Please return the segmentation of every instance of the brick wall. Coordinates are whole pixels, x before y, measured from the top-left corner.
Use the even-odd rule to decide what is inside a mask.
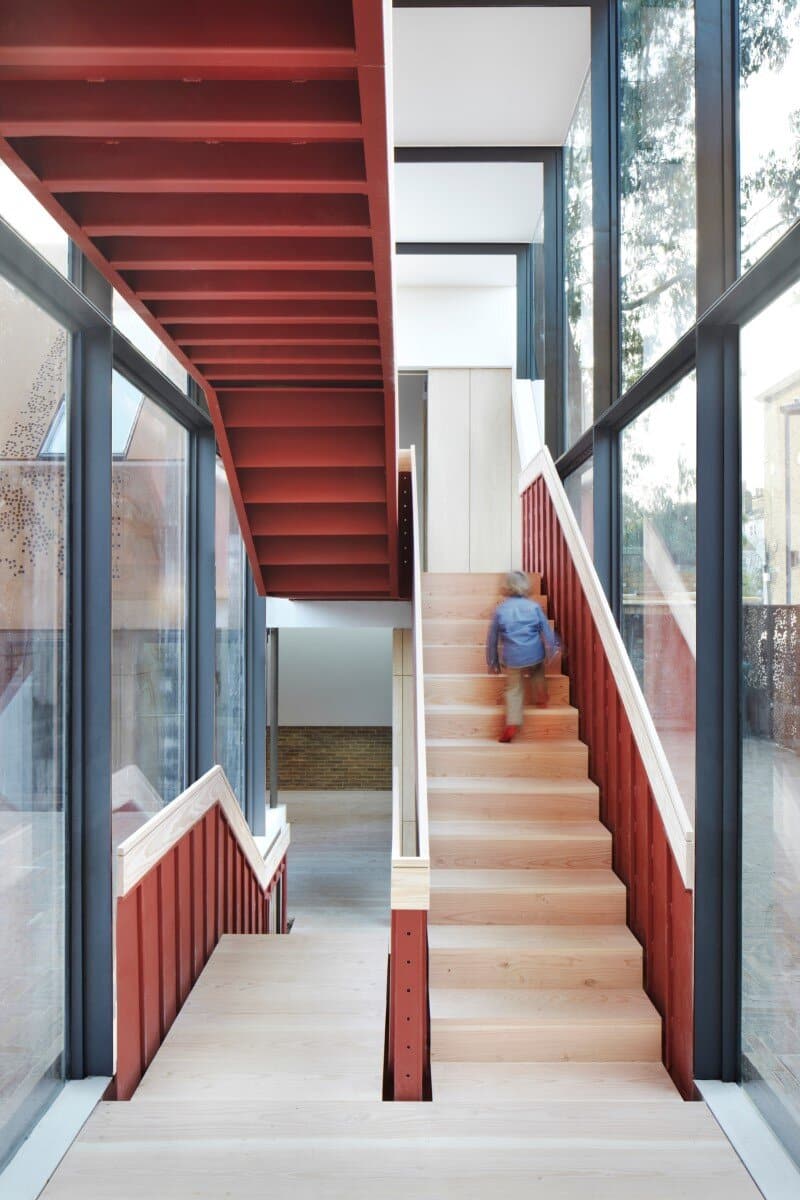
[[[288,790],[391,790],[392,727],[298,727],[286,726],[279,729],[279,787]],[[267,771],[269,775],[269,742],[267,748]]]

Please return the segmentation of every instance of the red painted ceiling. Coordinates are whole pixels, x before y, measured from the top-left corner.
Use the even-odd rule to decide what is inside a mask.
[[[9,0],[0,0],[0,154],[139,313],[162,335],[205,392],[257,580],[268,595],[386,597],[397,593],[396,449],[386,102],[382,0]]]

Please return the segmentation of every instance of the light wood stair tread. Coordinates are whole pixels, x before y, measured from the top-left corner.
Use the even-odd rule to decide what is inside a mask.
[[[128,1144],[140,1139],[160,1143],[180,1137],[199,1140],[216,1136],[254,1140],[270,1145],[284,1140],[305,1142],[309,1137],[324,1142],[354,1137],[367,1142],[371,1140],[442,1139],[480,1135],[487,1139],[522,1139],[531,1146],[567,1134],[564,1121],[572,1121],[575,1138],[615,1137],[622,1140],[645,1138],[655,1124],[663,1123],[663,1135],[718,1140],[718,1129],[709,1111],[702,1105],[668,1104],[658,1097],[646,1101],[636,1110],[627,1109],[621,1114],[598,1099],[575,1099],[567,1111],[551,1112],[545,1099],[497,1101],[488,1107],[463,1097],[443,1104],[385,1104],[380,1099],[339,1104],[309,1099],[302,1105],[285,1105],[256,1097],[227,1105],[221,1110],[208,1103],[192,1104],[190,1112],[178,1111],[169,1102],[153,1100],[126,1113],[125,1106],[114,1102],[102,1103],[80,1139],[83,1144],[101,1143],[110,1137]]]
[[[497,840],[506,840],[511,837],[522,840],[554,839],[573,840],[595,838],[604,843],[611,840],[611,832],[598,820],[574,820],[569,822],[556,820],[500,820],[448,819],[434,819],[430,823],[430,836],[442,839],[450,837],[471,838],[488,841]]]
[[[428,792],[452,792],[459,791],[482,794],[494,792],[536,796],[555,792],[566,796],[575,795],[597,796],[599,789],[593,781],[577,779],[552,781],[537,779],[506,777],[477,777],[435,776],[428,779]]]
[[[612,893],[625,893],[625,885],[609,868],[553,868],[507,869],[466,868],[450,869],[442,868],[432,872],[431,891],[469,890],[475,892],[493,892],[500,891],[521,893],[546,890],[589,894],[600,890]]]
[[[627,1026],[660,1024],[661,1018],[642,989],[615,989],[605,990],[576,988],[554,989],[447,988],[439,987],[431,990],[430,1004],[431,1020],[437,1022],[462,1022],[484,1026],[517,1025],[551,1025],[623,1023]]]
[[[566,952],[591,950],[598,953],[641,952],[641,945],[625,925],[572,926],[566,925],[493,925],[489,926],[449,924],[443,925],[431,924],[429,928],[429,946],[430,950],[473,949],[498,949],[542,951],[560,950]]]
[[[653,1101],[693,1113],[698,1106],[685,1104],[663,1064],[659,1062],[621,1062],[599,1063],[555,1062],[542,1063],[524,1062],[437,1062],[432,1065],[433,1088],[437,1101],[443,1104],[457,1103],[466,1096],[493,1102],[501,1095],[504,1103],[536,1101],[546,1105],[569,1105],[563,1116],[568,1119],[577,1096],[583,1102],[595,1101],[615,1105],[640,1104]],[[624,1120],[624,1106],[620,1118]]]
[[[427,712],[434,713],[475,714],[495,716],[502,711],[502,705],[488,705],[480,703],[468,703],[434,702],[426,701],[425,707]],[[524,709],[526,718],[535,719],[539,717],[545,718],[549,715],[573,714],[577,715],[578,711],[573,705],[551,703],[543,707],[527,705]],[[468,739],[472,742],[476,739]]]
[[[509,755],[520,752],[530,754],[538,750],[545,752],[562,749],[566,751],[586,750],[585,743],[576,738],[552,738],[540,743],[513,742],[502,746],[495,738],[467,737],[452,738],[426,738],[426,745],[430,748],[463,749],[470,750],[486,749],[499,750]]]

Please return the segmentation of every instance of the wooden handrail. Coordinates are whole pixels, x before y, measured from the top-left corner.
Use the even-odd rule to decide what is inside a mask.
[[[267,885],[288,848],[290,835],[285,806],[266,811],[268,827],[265,838],[256,838],[252,834],[222,767],[216,765],[170,803],[156,813],[117,847],[116,893],[118,898],[124,897],[152,867],[156,865],[214,805],[218,804],[256,878],[262,887]]]
[[[413,550],[412,593],[412,631],[396,631],[393,698],[394,744],[391,888],[391,944],[389,966],[387,1055],[385,1086],[387,1095],[398,1101],[420,1101],[429,1095],[428,968],[427,918],[430,905],[430,870],[423,658],[421,545],[414,449],[399,454],[399,471],[410,475]]]
[[[428,910],[430,895],[430,865],[423,653],[421,544],[416,475],[415,447],[401,452],[399,459],[400,470],[411,472],[413,554],[411,665],[413,696],[413,717],[410,729],[403,723],[400,741],[406,742],[410,736],[413,741],[413,816],[415,852],[410,854],[404,834],[404,824],[409,824],[404,812],[403,773],[400,761],[395,763],[393,769],[393,814],[391,904],[393,910]],[[395,723],[399,719],[396,706]],[[400,744],[399,755],[404,753]]]
[[[520,475],[520,494],[524,494],[539,477],[543,479],[588,604],[646,773],[648,782],[684,885],[688,890],[694,886],[694,826],[668,761],[637,678],[550,452],[544,447]]]

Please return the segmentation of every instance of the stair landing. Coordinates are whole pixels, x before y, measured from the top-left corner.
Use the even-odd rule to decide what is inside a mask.
[[[758,1193],[704,1103],[683,1104],[660,1062],[586,1063],[436,1062],[434,1103],[394,1104],[380,1101],[388,937],[389,797],[375,794],[289,794],[293,835],[289,896],[295,925],[289,937],[227,937],[220,943],[131,1102],[100,1104],[44,1192],[45,1200],[285,1200],[490,1200],[583,1200],[589,1190],[595,1200],[757,1200]],[[618,969],[635,960],[635,943],[604,927],[599,943]],[[541,947],[560,958],[574,953],[587,970],[586,943],[569,945],[555,925],[541,933]],[[460,926],[433,928],[432,950],[459,947]],[[501,935],[508,954],[516,954],[515,928],[504,927]]]

